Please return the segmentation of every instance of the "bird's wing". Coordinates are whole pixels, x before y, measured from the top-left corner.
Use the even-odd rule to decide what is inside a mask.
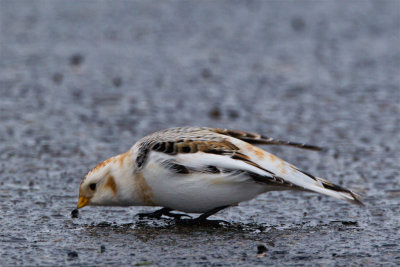
[[[319,151],[323,149],[323,148],[313,145],[302,143],[281,140],[265,136],[255,133],[227,129],[211,128],[214,132],[233,137],[252,144],[265,145],[282,145],[291,146],[304,149]]]
[[[241,148],[234,144],[231,140],[236,140],[241,141],[232,137],[217,133],[207,128],[174,128],[167,131],[159,132],[144,138],[136,144],[136,161],[137,171],[145,166],[147,162],[154,160],[158,162],[170,171],[181,175],[198,173],[219,174],[222,176],[230,176],[240,174],[244,174],[255,182],[282,187],[282,186],[293,187],[293,184],[286,181],[271,171],[259,165],[243,152]]]
[[[249,137],[249,133],[239,132],[235,134],[241,138],[233,136],[234,132],[228,130],[224,130],[209,128],[185,128],[175,128],[155,133],[142,139],[135,145],[136,149],[136,166],[138,171],[144,166],[148,160],[149,155],[164,155],[163,160],[167,163],[163,164],[172,171],[182,175],[193,173],[194,171],[209,172],[244,172],[248,178],[255,182],[282,187],[287,187],[291,189],[299,188],[324,194],[354,203],[361,204],[359,197],[351,191],[322,179],[313,176],[301,170],[271,154],[243,140],[250,139],[254,142],[262,142],[257,140],[264,140],[264,137]]]

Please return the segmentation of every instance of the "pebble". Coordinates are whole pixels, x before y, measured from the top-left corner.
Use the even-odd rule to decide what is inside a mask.
[[[213,119],[217,120],[221,118],[221,112],[219,108],[217,107],[215,107],[209,111],[209,117]]]
[[[261,244],[262,245],[258,245],[257,248],[257,254],[261,254],[267,252],[265,251],[269,251],[268,250],[266,246]]]
[[[122,78],[118,77],[116,77],[112,79],[112,81],[115,87],[120,87],[122,84]]]
[[[84,60],[84,57],[80,54],[74,54],[70,57],[69,62],[70,60],[70,65],[74,66],[78,66],[82,64]]]
[[[74,251],[70,251],[72,252],[68,252],[67,256],[70,258],[77,258],[78,257],[78,253]]]
[[[71,211],[71,218],[78,218],[79,214],[79,213],[78,209],[75,209]]]

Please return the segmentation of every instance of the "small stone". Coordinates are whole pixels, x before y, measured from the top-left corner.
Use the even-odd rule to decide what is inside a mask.
[[[122,84],[122,78],[120,77],[114,77],[112,80],[113,83],[115,87],[120,87]]]
[[[214,108],[210,110],[209,115],[212,119],[219,119],[221,116],[221,112],[219,108],[220,107],[214,107]]]
[[[234,109],[228,111],[229,118],[230,117],[232,119],[237,119],[239,116],[239,112],[236,110],[232,110]]]
[[[293,29],[294,30],[299,32],[303,30],[304,30],[305,26],[305,24],[304,20],[300,17],[296,17],[291,20],[291,25]]]
[[[104,221],[99,223],[98,222],[97,227],[110,227],[112,224],[108,222]]]
[[[101,253],[104,253],[105,251],[105,246],[103,245],[101,245],[100,250]]]
[[[262,245],[258,245],[257,248],[257,254],[261,254],[267,252],[268,250],[266,246],[261,244]]]
[[[73,55],[70,58],[70,65],[74,66],[78,66],[82,64],[84,59],[82,55],[78,53]]]
[[[213,74],[212,73],[210,69],[206,68],[205,69],[204,68],[202,72],[202,76],[204,79],[208,79],[211,78]]]
[[[342,224],[345,225],[349,225],[358,226],[358,222],[356,221],[342,221]]]
[[[73,258],[77,258],[78,257],[78,253],[74,251],[71,251],[70,253],[69,251],[67,255],[69,259],[70,257],[72,259]]]
[[[78,209],[73,209],[75,210],[72,210],[71,214],[71,218],[78,218],[79,214],[79,213]]]
[[[63,79],[63,75],[60,73],[54,73],[53,77],[52,78],[54,83],[59,85],[60,84],[61,84]]]

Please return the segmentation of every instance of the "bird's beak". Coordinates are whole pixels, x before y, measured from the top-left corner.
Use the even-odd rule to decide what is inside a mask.
[[[90,199],[86,197],[82,196],[79,196],[77,207],[77,209],[79,209],[87,205]]]

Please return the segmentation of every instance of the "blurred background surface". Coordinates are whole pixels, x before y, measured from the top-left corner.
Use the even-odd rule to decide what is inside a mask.
[[[0,0],[0,265],[94,265],[105,264],[242,266],[247,265],[335,265],[400,263],[400,167],[399,163],[400,135],[400,1],[73,1],[22,1]],[[218,229],[182,229],[168,222],[139,222],[133,215],[152,208],[84,208],[79,219],[70,219],[70,212],[76,205],[79,183],[88,170],[104,159],[126,151],[143,135],[165,128],[185,125],[222,127],[258,132],[274,137],[324,146],[329,151],[318,153],[289,148],[266,147],[272,152],[295,165],[316,175],[344,185],[364,195],[367,208],[354,207],[336,200],[307,193],[273,192],[217,214],[217,218],[235,222],[231,226]],[[267,247],[267,253],[256,256],[259,243]]]

